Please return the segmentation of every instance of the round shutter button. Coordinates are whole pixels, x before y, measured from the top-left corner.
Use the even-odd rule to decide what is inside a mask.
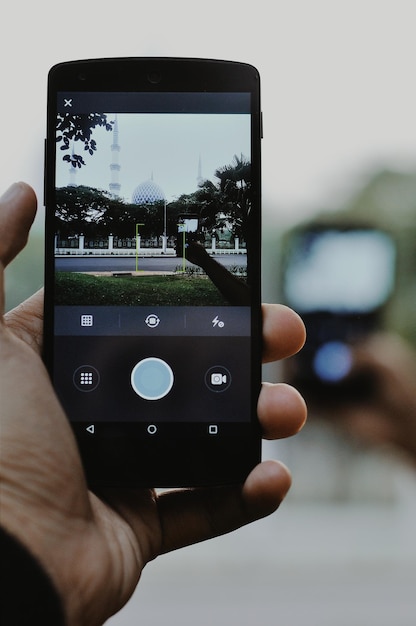
[[[149,357],[138,362],[133,369],[131,375],[131,384],[135,392],[144,399],[149,400],[158,400],[166,396],[170,391],[173,385],[174,378],[172,369],[166,362],[156,357]]]

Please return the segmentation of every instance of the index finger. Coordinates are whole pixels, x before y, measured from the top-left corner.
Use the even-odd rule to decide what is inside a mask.
[[[285,305],[273,304],[262,304],[263,322],[263,362],[266,363],[291,356],[299,351],[304,345],[306,338],[306,332],[304,323],[297,313]]]

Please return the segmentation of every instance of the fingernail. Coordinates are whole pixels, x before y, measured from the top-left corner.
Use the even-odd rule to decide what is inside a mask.
[[[4,202],[9,201],[17,197],[22,191],[23,187],[23,183],[17,182],[15,183],[14,183],[1,195],[0,200]]]

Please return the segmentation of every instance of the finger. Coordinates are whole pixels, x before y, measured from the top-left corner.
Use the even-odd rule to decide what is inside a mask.
[[[353,363],[353,370],[357,373],[371,374],[385,390],[390,385],[401,386],[406,385],[408,389],[414,390],[414,373],[416,365],[416,355],[408,343],[405,342],[400,336],[384,333],[378,333],[352,347]]]
[[[377,407],[356,405],[356,406],[343,407],[337,414],[337,424],[339,423],[348,436],[358,439],[365,444],[374,445],[395,444],[399,440],[400,426],[381,410]]]
[[[253,521],[269,515],[277,509],[290,487],[291,477],[287,468],[282,464],[275,461],[267,461],[257,466],[251,473],[243,486],[235,486],[167,492],[160,495],[158,499],[158,508],[162,534],[161,554],[167,552],[230,532]]]
[[[263,316],[263,362],[268,362],[278,360],[292,355],[296,353],[301,349],[305,342],[306,336],[305,326],[299,315],[289,308],[283,305],[267,304],[263,304],[262,308]]]
[[[270,440],[288,437],[296,434],[304,426],[307,416],[307,409],[305,401],[298,391],[289,385],[282,383],[277,384],[263,383],[258,402],[258,415],[261,425],[263,433],[263,437]]]
[[[3,317],[5,305],[5,299],[4,280],[4,269],[2,264],[0,260],[0,326],[3,322]]]
[[[4,267],[22,250],[26,243],[29,231],[36,213],[37,202],[35,193],[31,187],[25,183],[20,182],[12,185],[0,198],[0,259]]]
[[[22,303],[7,313],[4,317],[5,323],[14,333],[17,336],[34,349],[37,353],[41,353],[42,349],[43,337],[43,288],[38,291]]]

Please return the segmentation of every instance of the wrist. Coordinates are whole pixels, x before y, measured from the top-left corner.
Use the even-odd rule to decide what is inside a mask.
[[[50,578],[39,563],[25,547],[3,528],[0,527],[1,565],[1,579],[3,583],[2,588],[3,593],[1,607],[2,623],[7,624],[40,623],[45,625],[64,626],[65,620],[63,606],[58,593]]]
[[[30,556],[36,562],[53,589],[59,601],[64,618],[63,623],[67,626],[80,626],[84,625],[92,626],[102,622],[84,621],[85,607],[85,591],[81,586],[84,563],[77,538],[87,534],[82,522],[71,524],[65,516],[50,507],[37,506],[30,500],[30,496],[17,487],[9,490],[2,480],[1,509],[1,526]],[[27,591],[23,589],[24,596]]]

